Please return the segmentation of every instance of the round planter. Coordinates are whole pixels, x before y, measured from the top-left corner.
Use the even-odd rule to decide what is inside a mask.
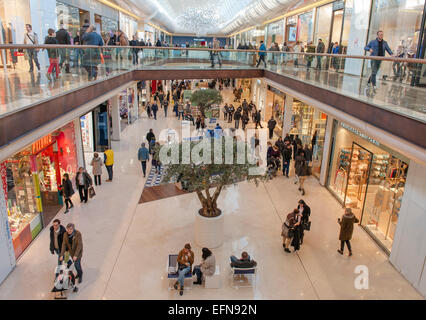
[[[202,216],[196,211],[195,218],[195,240],[198,245],[202,247],[213,248],[219,247],[223,244],[224,238],[224,215],[222,212],[219,216],[211,218]]]

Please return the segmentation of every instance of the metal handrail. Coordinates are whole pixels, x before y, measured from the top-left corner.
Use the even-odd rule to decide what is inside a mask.
[[[236,49],[223,49],[201,48],[164,47],[144,46],[105,46],[83,45],[61,45],[57,44],[53,45],[48,45],[42,44],[38,45],[22,44],[0,44],[0,50],[21,49],[25,49],[29,50],[34,49],[87,49],[93,48],[123,49],[164,50],[196,51],[244,52],[254,53],[258,53],[287,54],[292,55],[329,57],[349,59],[374,60],[414,63],[422,64],[426,64],[426,59],[410,58],[384,57],[372,56],[348,55],[340,54],[318,53],[297,52],[275,51],[246,50]]]

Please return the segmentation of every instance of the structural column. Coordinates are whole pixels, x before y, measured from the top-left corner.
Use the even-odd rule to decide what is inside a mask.
[[[138,97],[138,93],[137,82],[135,81],[132,87],[133,89],[134,95],[133,100],[134,118],[135,122],[139,117],[139,110]]]
[[[283,127],[282,134],[284,138],[287,133],[290,133],[291,127],[291,122],[293,114],[293,97],[287,94],[286,95],[285,99],[284,118],[283,123]]]
[[[121,131],[121,122],[120,113],[119,100],[119,96],[117,95],[111,98],[111,108],[112,128],[112,140],[115,141],[120,141]]]
[[[266,107],[267,89],[267,85],[265,80],[263,79],[261,80],[260,91],[259,104],[258,109],[261,110],[261,116],[263,121],[267,120],[266,119],[265,117]]]
[[[77,160],[79,167],[81,166],[85,167],[85,161],[83,148],[82,141],[81,126],[81,122],[80,118],[78,118],[73,121],[75,132],[75,142],[76,146]]]
[[[321,166],[320,179],[319,181],[321,185],[325,186],[327,179],[327,175],[328,163],[330,156],[331,150],[331,146],[333,130],[333,126],[334,118],[328,115],[327,116],[327,122],[325,136],[324,140],[325,139],[323,148],[323,152]]]

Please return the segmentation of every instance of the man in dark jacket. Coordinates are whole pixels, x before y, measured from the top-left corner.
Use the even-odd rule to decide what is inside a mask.
[[[277,123],[273,116],[272,116],[270,120],[268,122],[269,135],[269,139],[272,139],[273,138],[273,134],[275,127]]]
[[[240,268],[252,268],[256,266],[257,264],[257,262],[251,259],[247,252],[243,251],[240,259],[236,258],[238,257],[232,256],[230,257],[231,263],[231,267]]]
[[[58,42],[58,44],[63,45],[69,45],[71,44],[71,40],[70,36],[68,32],[64,27],[62,20],[60,23],[60,28],[56,33],[56,38]],[[65,71],[66,73],[70,73],[69,66],[70,68],[69,61],[69,51],[72,49],[60,48],[59,50],[60,60],[59,65],[62,69],[62,67],[65,62]]]
[[[139,63],[138,58],[138,53],[140,50],[140,48],[132,48],[131,50],[133,59],[132,60],[133,65],[137,65]],[[130,40],[129,45],[135,47],[140,46],[140,44],[138,40],[136,35],[133,35],[133,37],[131,41]]]
[[[153,133],[153,129],[150,129],[146,136],[146,140],[148,141],[148,145],[153,138],[155,141],[155,134]]]
[[[275,142],[275,146],[277,146],[281,154],[284,152],[285,145],[283,140],[282,137],[279,137],[277,141]]]
[[[154,102],[151,107],[152,112],[153,112],[154,118],[156,121],[157,110],[158,112],[158,106],[156,102]]]
[[[260,128],[263,128],[261,124],[261,114],[260,110],[257,110],[255,117],[255,121],[256,125],[255,129],[259,128],[257,127],[260,126]]]
[[[235,113],[234,115],[235,123],[235,129],[239,129],[239,124],[241,117],[241,107],[239,107]]]
[[[290,143],[285,143],[285,145],[284,149],[282,153],[283,161],[283,175],[285,175],[288,179],[289,177],[289,173],[290,163],[292,155],[292,148]]]
[[[76,278],[78,278],[80,283],[82,282],[82,278],[83,272],[81,266],[81,261],[83,250],[83,245],[82,236],[80,232],[76,230],[74,224],[69,223],[66,228],[67,233],[63,237],[62,247],[59,259],[61,261],[63,261],[65,252],[68,251],[70,256],[74,263],[75,268],[77,272]]]
[[[305,154],[305,158],[307,162],[307,165],[309,165],[309,164],[312,160],[312,151],[306,143],[303,150]]]
[[[56,253],[58,256],[58,260],[59,258],[62,247],[63,239],[63,237],[66,231],[65,227],[61,225],[61,223],[59,219],[55,219],[52,224],[50,228],[50,244],[49,248],[51,253],[52,254]]]
[[[93,185],[93,183],[92,179],[88,173],[87,173],[83,167],[80,167],[79,170],[76,175],[76,185],[78,188],[79,193],[81,202],[83,202],[87,203],[88,197],[88,188]]]
[[[89,19],[85,19],[84,22],[83,26],[80,29],[80,37],[81,43],[79,44],[83,45],[84,44],[82,39],[86,31],[90,26]]]
[[[231,104],[228,109],[228,123],[231,123],[232,121],[233,116],[234,118],[234,114],[235,110],[233,105]]]
[[[316,53],[324,53],[325,51],[325,45],[321,38],[319,41],[316,49]],[[317,64],[316,68],[319,70],[321,70],[321,68],[322,56],[317,56]]]

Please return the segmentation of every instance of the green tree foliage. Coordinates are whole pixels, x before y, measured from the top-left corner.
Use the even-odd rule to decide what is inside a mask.
[[[217,200],[221,192],[225,186],[245,180],[254,181],[257,186],[259,182],[267,179],[266,175],[254,175],[250,169],[258,168],[254,160],[248,158],[249,148],[245,142],[232,139],[228,141],[230,147],[226,148],[225,142],[225,138],[221,137],[223,143],[221,147],[215,149],[215,139],[206,138],[199,142],[185,142],[191,151],[191,159],[188,164],[182,163],[183,154],[182,149],[183,144],[181,143],[177,146],[175,150],[179,150],[179,163],[171,164],[164,163],[167,167],[163,182],[180,181],[185,181],[189,186],[190,191],[196,192],[202,206],[201,214],[206,217],[213,217],[218,216],[220,212],[217,207]],[[207,152],[203,162],[199,163],[195,163],[194,156],[194,151],[202,157],[204,150],[199,151],[200,145],[204,141],[205,144],[210,144],[211,153]],[[215,158],[217,163],[218,158],[223,160],[218,164],[215,164]],[[210,188],[216,188],[212,195]]]
[[[205,111],[209,109],[212,105],[217,104],[219,104],[223,102],[223,98],[219,91],[214,89],[207,89],[203,90],[199,89],[192,93],[191,100],[192,105],[200,107],[200,111],[204,118],[205,114]]]

